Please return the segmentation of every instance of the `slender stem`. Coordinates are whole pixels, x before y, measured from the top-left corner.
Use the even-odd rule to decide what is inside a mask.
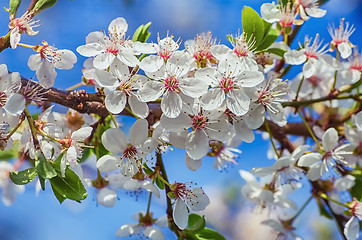
[[[173,212],[171,200],[168,196],[168,194],[171,190],[169,186],[167,185],[165,185],[165,192],[166,196],[167,208],[166,212],[168,217],[169,228],[175,233],[179,240],[180,238],[180,233],[181,231],[175,223],[173,219]],[[162,154],[156,152],[156,167],[157,165],[160,169],[162,174],[163,179],[167,181],[168,183],[168,179],[165,168],[162,158]]]
[[[278,153],[277,149],[274,143],[272,134],[270,128],[269,124],[266,118],[264,122],[267,132],[269,133],[269,135],[271,143],[276,155],[279,158],[280,157]]]
[[[131,114],[131,115],[137,119],[139,119],[139,117],[133,113],[133,112],[130,108],[126,107],[125,106],[125,110]]]
[[[5,140],[11,139],[10,138],[18,129],[21,125],[25,119],[25,118],[24,114],[22,114],[18,123],[17,124],[12,130],[6,137]]]
[[[111,121],[112,121],[116,128],[118,128],[118,125],[115,119],[113,114],[109,113],[110,118],[111,116]]]
[[[331,91],[334,91],[335,89],[336,82],[337,78],[337,70],[335,70],[334,76],[334,80]],[[340,56],[338,49],[336,49],[337,51],[336,60],[339,61],[339,54]]]
[[[341,216],[334,213],[331,208],[329,203],[327,202],[329,201],[325,201],[325,206],[326,204],[332,214],[334,218],[334,219],[336,222],[338,229],[340,233],[340,234],[344,240],[348,240],[347,239],[344,234],[344,225],[341,220]]]
[[[27,44],[19,43],[16,45],[19,46],[27,48],[34,49],[35,46]]]
[[[309,105],[315,103],[337,99],[335,100],[350,99],[359,99],[361,96],[361,94],[340,95],[332,95],[334,94],[315,99],[301,101],[283,102],[282,105],[284,107],[290,106],[291,107],[296,107],[305,105]]]
[[[305,208],[313,198],[313,196],[312,194],[302,206],[296,214],[291,220],[292,223],[301,213],[302,213]]]
[[[83,82],[81,82],[79,83],[74,85],[66,89],[68,91],[70,91],[75,89],[84,85]]]
[[[339,205],[347,208],[351,208],[345,204],[342,203],[331,198],[327,195],[325,193],[321,193],[320,196],[321,197],[324,199]]]
[[[170,187],[172,185],[161,176],[163,175],[158,175],[158,179],[160,180],[165,184]]]
[[[26,108],[25,107],[24,112],[29,124],[32,136],[34,146],[36,150],[40,150],[40,145],[36,135],[37,131],[36,127],[35,126],[34,121],[28,109]]]
[[[305,76],[303,75],[297,90],[296,94],[295,101],[297,101],[299,94],[299,93],[301,89],[301,87],[303,83]]]
[[[152,193],[151,191],[149,197],[148,202],[146,214],[147,216],[149,214],[151,202],[152,197]]]
[[[36,130],[44,136],[54,141],[60,142],[59,141],[59,139],[57,139],[47,134],[47,133],[40,129],[38,129]]]
[[[303,121],[309,133],[313,139],[316,143],[319,149],[321,148],[319,141],[318,141],[309,125],[306,120],[302,115],[299,110],[297,112]]]

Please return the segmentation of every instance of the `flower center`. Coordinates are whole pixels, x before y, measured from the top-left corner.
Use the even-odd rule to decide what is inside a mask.
[[[166,49],[161,49],[163,50],[159,51],[158,55],[162,58],[163,58],[165,62],[170,58],[172,54],[171,53],[171,52]]]
[[[118,89],[123,91],[124,92],[128,95],[130,95],[130,93],[132,90],[131,85],[126,81],[121,81],[120,85],[119,85]]]
[[[166,89],[170,91],[174,91],[177,92],[178,90],[178,84],[179,84],[177,80],[174,76],[170,77],[169,77],[165,79],[165,83],[164,84]]]
[[[178,198],[182,199],[180,200],[184,200],[191,194],[192,194],[191,190],[188,188],[187,187],[184,183],[175,183],[175,189],[173,191],[177,197]]]
[[[123,157],[128,159],[135,158],[135,157],[137,154],[137,150],[133,145],[129,145],[127,149],[123,152]]]
[[[197,115],[193,117],[193,122],[192,124],[195,129],[201,129],[205,128],[207,122],[207,118],[203,116],[201,116]]]
[[[227,94],[230,90],[234,89],[235,83],[233,80],[228,77],[226,77],[222,79],[219,84],[219,87],[225,91]]]

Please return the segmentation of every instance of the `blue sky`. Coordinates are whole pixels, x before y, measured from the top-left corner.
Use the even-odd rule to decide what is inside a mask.
[[[76,47],[85,44],[85,38],[89,32],[107,29],[110,22],[117,17],[124,17],[129,25],[128,35],[132,36],[133,32],[140,25],[152,21],[150,30],[152,34],[149,40],[156,41],[157,32],[163,37],[168,29],[175,37],[181,37],[183,41],[193,38],[198,34],[209,31],[220,39],[222,43],[226,43],[226,35],[237,32],[241,27],[241,12],[243,5],[251,6],[259,12],[260,6],[265,1],[249,0],[181,0],[96,0],[92,1],[82,0],[61,0],[53,7],[45,11],[35,18],[40,20],[39,34],[33,37],[22,35],[22,42],[30,44],[36,44],[44,40],[60,49],[69,49],[75,52]],[[90,189],[88,199],[81,205],[70,202],[60,205],[50,191],[41,192],[39,197],[35,197],[34,187],[28,187],[25,193],[19,196],[12,207],[5,207],[0,201],[0,239],[12,240],[29,239],[47,239],[51,240],[70,239],[113,239],[115,230],[123,224],[133,222],[132,215],[141,209],[145,209],[147,195],[141,196],[136,203],[132,197],[125,194],[120,194],[119,200],[114,208],[97,207],[94,198],[94,191]],[[267,166],[272,164],[265,154],[270,144],[257,135],[257,140],[251,144],[244,143],[239,147],[243,152],[238,160],[239,164],[231,168],[226,172],[220,172],[212,168],[213,158],[204,158],[202,168],[196,172],[192,172],[186,168],[183,158],[185,152],[177,150],[166,153],[165,162],[171,181],[195,181],[201,186],[213,186],[224,187],[242,183],[238,173],[238,169],[244,169],[249,170],[253,167]],[[303,35],[307,33],[312,36],[319,32],[323,40],[330,41],[327,29],[328,23],[333,22],[338,26],[341,17],[354,24],[357,29],[351,38],[352,43],[359,45],[361,41],[360,29],[362,25],[362,0],[348,0],[348,4],[342,0],[332,0],[322,7],[328,11],[326,16],[321,19],[312,19],[305,24],[297,38],[303,41]],[[27,67],[28,57],[34,52],[19,47],[15,50],[6,50],[0,54],[0,63],[7,63],[9,71],[19,71],[25,77],[32,78],[36,74]],[[72,70],[59,70],[55,86],[63,89],[80,82],[82,65],[85,58],[77,54],[78,61]],[[8,14],[4,11],[0,11],[0,34],[6,34],[8,27]],[[162,199],[153,203],[152,207],[156,216],[161,216],[164,211]],[[299,206],[303,203],[304,192],[295,197]],[[130,124],[130,119],[124,119],[126,129]],[[24,1],[21,9],[25,9],[28,1]]]

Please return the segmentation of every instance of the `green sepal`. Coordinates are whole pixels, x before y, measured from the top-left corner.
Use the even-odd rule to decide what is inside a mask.
[[[205,228],[206,224],[206,222],[204,216],[196,215],[198,214],[191,213],[188,217],[188,230],[194,233],[194,234],[199,232],[203,230]]]
[[[57,173],[53,167],[48,161],[42,153],[40,154],[39,154],[37,158],[39,158],[35,161],[35,165],[38,175],[45,179],[50,179],[58,175],[57,174]]]
[[[56,0],[39,0],[35,5],[33,9],[37,11],[41,11],[51,7],[58,1]]]
[[[211,229],[205,228],[204,229],[197,233],[195,235],[196,238],[194,239],[203,240],[226,240],[222,235],[215,231]]]
[[[10,172],[10,178],[13,182],[14,183],[18,185],[24,185],[30,182],[38,175],[35,167],[24,170],[14,172]]]
[[[261,43],[263,39],[264,35],[264,24],[262,19],[256,11],[249,7],[245,6],[244,7],[242,11],[242,23],[243,31],[246,35],[246,40],[248,43],[251,39],[255,40],[255,44],[254,47],[257,48]]]
[[[146,161],[143,165],[143,169],[146,174],[148,175],[152,175],[153,173],[152,169],[148,167],[148,164],[147,166]]]
[[[178,197],[177,196],[174,192],[168,192],[167,195],[170,199],[174,199]]]
[[[164,183],[157,177],[156,179],[155,177],[155,181],[156,185],[160,188],[159,189],[163,190],[164,188]]]
[[[13,15],[15,16],[19,7],[21,3],[21,0],[10,0],[9,5],[9,12]]]

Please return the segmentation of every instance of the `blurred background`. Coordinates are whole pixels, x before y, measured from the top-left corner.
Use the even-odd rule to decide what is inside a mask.
[[[241,27],[241,10],[245,4],[260,12],[260,5],[266,1],[253,0],[121,0],[61,0],[34,18],[40,20],[39,34],[32,37],[22,35],[22,43],[37,45],[43,40],[60,49],[69,49],[77,54],[78,60],[72,70],[57,70],[57,77],[55,87],[64,89],[80,82],[82,65],[85,59],[74,50],[79,46],[85,44],[85,38],[91,31],[107,30],[109,23],[117,17],[124,17],[128,23],[128,36],[132,36],[137,27],[148,22],[152,22],[150,29],[151,34],[150,41],[156,41],[158,32],[162,39],[168,31],[176,37],[180,37],[184,41],[194,38],[198,34],[211,31],[222,43],[227,44],[226,35],[237,32]],[[94,239],[116,239],[114,234],[119,227],[127,223],[135,223],[131,216],[141,210],[146,211],[148,195],[144,193],[137,197],[127,192],[119,192],[119,200],[114,208],[98,207],[95,201],[95,189],[89,189],[88,198],[81,204],[66,200],[61,206],[50,191],[40,192],[39,196],[35,196],[35,184],[29,184],[24,193],[20,195],[12,206],[6,207],[0,201],[0,240],[27,240]],[[164,158],[170,181],[193,181],[204,188],[212,201],[205,213],[210,227],[220,232],[228,239],[271,239],[271,229],[259,224],[269,216],[262,214],[258,214],[252,206],[244,202],[240,194],[240,188],[244,183],[239,174],[239,169],[249,170],[254,167],[269,166],[274,162],[266,157],[269,147],[269,141],[262,139],[261,134],[256,134],[256,140],[251,144],[244,143],[239,147],[242,153],[238,159],[238,164],[221,172],[212,168],[214,159],[205,156],[202,166],[196,173],[187,169],[184,162],[184,151],[173,150],[167,153]],[[303,41],[305,33],[312,37],[318,32],[326,42],[331,40],[326,27],[331,23],[338,25],[341,17],[355,26],[356,30],[350,39],[353,44],[361,45],[362,7],[362,0],[330,0],[321,7],[327,10],[327,15],[320,19],[313,18],[304,24],[296,39]],[[297,234],[305,239],[340,239],[335,223],[319,217],[316,203],[312,201],[295,223]],[[19,47],[15,50],[8,49],[0,54],[0,64],[5,63],[10,71],[15,71],[28,78],[33,78],[36,74],[27,67],[28,56],[35,53],[31,50]],[[161,217],[165,211],[165,199],[163,195],[160,200],[153,198],[151,208],[155,217]],[[292,198],[299,208],[309,196],[307,187],[292,193]],[[0,35],[5,35],[8,30],[8,12],[0,11]],[[125,131],[132,125],[133,119],[125,117],[121,119]],[[30,1],[22,1],[19,16],[24,12]],[[166,239],[174,239],[173,234],[165,228]],[[88,177],[96,178],[95,171],[88,171]],[[3,7],[8,7],[7,1],[1,1]],[[84,88],[92,92],[93,88]],[[129,239],[139,239],[137,236]],[[182,42],[181,49],[185,48]]]

